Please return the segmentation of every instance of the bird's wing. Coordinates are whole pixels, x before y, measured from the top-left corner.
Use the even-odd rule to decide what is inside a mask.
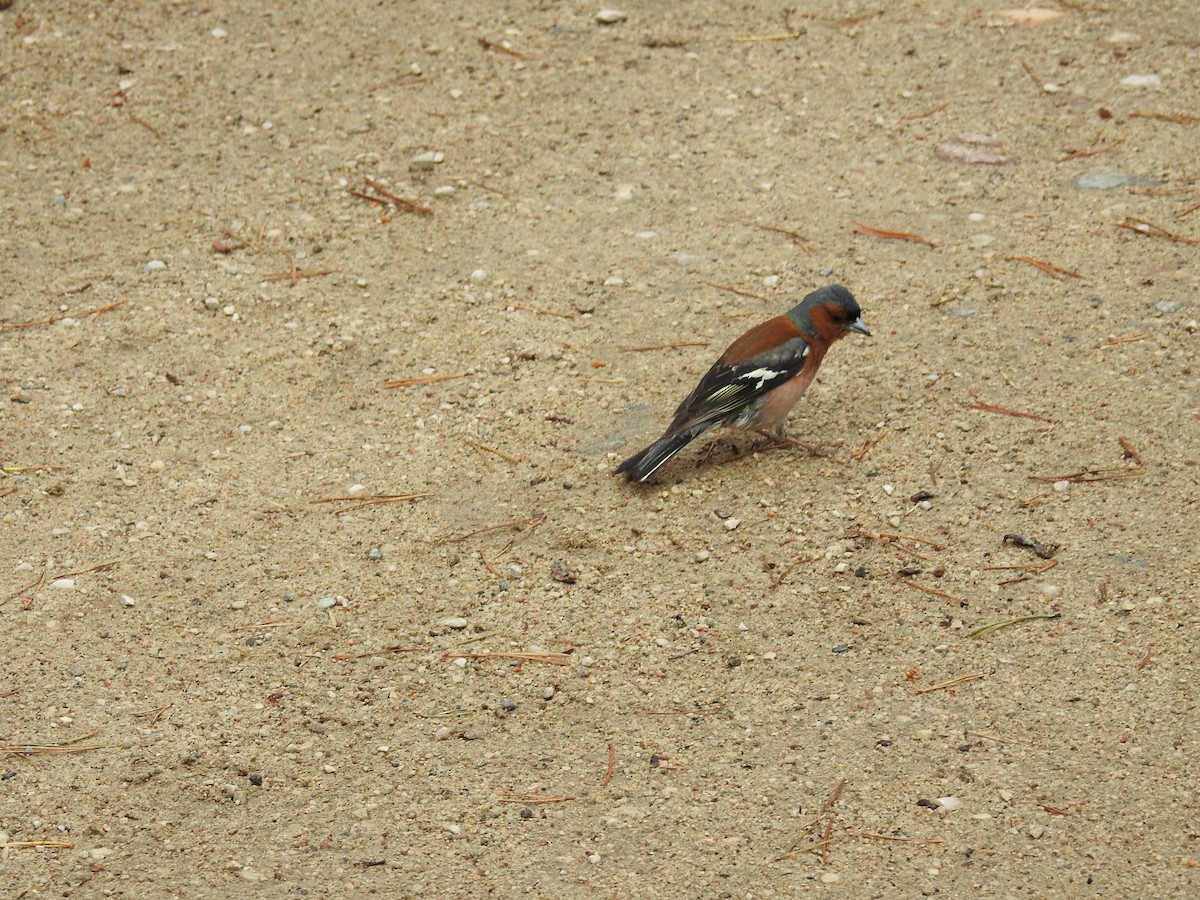
[[[679,406],[668,433],[702,422],[715,424],[724,420],[777,387],[791,380],[802,370],[809,356],[809,346],[801,337],[795,337],[771,350],[759,353],[746,362],[730,364],[720,359],[705,375],[694,390]]]

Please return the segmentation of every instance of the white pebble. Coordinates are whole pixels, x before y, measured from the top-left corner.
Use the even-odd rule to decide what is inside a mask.
[[[131,607],[135,605],[136,601],[130,595],[126,594],[122,594],[120,598],[121,604],[126,607]]]
[[[1057,597],[1062,593],[1062,589],[1059,585],[1051,583],[1046,583],[1041,586],[1042,593],[1048,597]]]
[[[72,578],[59,578],[51,582],[51,587],[62,589],[73,589],[75,586],[75,580]]]
[[[147,262],[143,267],[143,271],[147,273],[151,273],[163,270],[167,268],[165,261],[154,259]]]
[[[777,275],[771,275],[764,277],[762,282],[765,287],[772,288],[778,287],[782,279]]]
[[[724,520],[724,525],[725,529],[731,531],[736,529],[740,524],[740,519],[733,517],[731,517]]]
[[[945,797],[937,798],[937,802],[940,808],[948,812],[961,808],[962,804],[961,800],[954,796],[947,796]]]
[[[471,272],[470,276],[471,280],[478,281],[482,281],[486,279],[488,274],[486,270],[482,268],[479,268]]]
[[[1062,493],[1070,490],[1071,482],[1067,480],[1061,480],[1053,483],[1053,490]]]
[[[611,276],[603,282],[604,286],[620,286],[625,284],[624,279],[616,276]]]
[[[465,618],[459,617],[451,617],[442,620],[440,624],[447,628],[458,630],[465,629],[469,623]]]
[[[219,26],[212,28],[210,34],[215,38],[221,39],[228,36],[229,32],[224,28]]]
[[[627,14],[622,11],[610,8],[604,8],[597,12],[595,16],[595,21],[600,24],[606,25],[619,23],[627,20]]]
[[[237,599],[230,602],[230,608],[237,610],[243,609],[247,606],[247,601],[243,599]]]
[[[711,554],[708,550],[700,550],[695,553],[694,558],[696,562],[702,562],[706,561],[710,558]]]
[[[824,884],[838,884],[841,880],[840,874],[833,872],[826,872],[821,874],[820,881]]]
[[[1156,74],[1131,74],[1121,79],[1120,83],[1125,86],[1142,87],[1151,87],[1161,85],[1161,78]]]
[[[412,157],[409,163],[410,170],[425,170],[432,169],[434,166],[443,162],[445,157],[444,153],[440,151],[426,151]]]
[[[337,605],[337,598],[332,596],[327,596],[318,599],[317,604],[318,608],[322,610],[327,610],[332,608]]]

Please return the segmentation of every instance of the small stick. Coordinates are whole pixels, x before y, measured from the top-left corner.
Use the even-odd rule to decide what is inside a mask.
[[[463,535],[440,539],[439,543],[458,543],[480,534],[510,527],[517,527],[541,524],[547,519],[548,513],[522,519],[516,519],[479,528]]]
[[[1038,806],[1047,812],[1053,815],[1065,816],[1069,816],[1070,812],[1040,802],[1036,804]]]
[[[901,117],[901,121],[912,121],[930,117],[939,112],[945,109],[950,105],[949,102],[944,102],[933,107],[925,112],[906,115]]]
[[[852,836],[866,839],[923,844],[940,844],[945,842],[941,839],[923,839],[862,832],[848,832]]]
[[[919,590],[942,598],[955,603],[962,607],[968,607],[968,601],[953,596],[946,593],[920,584],[916,582],[898,575],[894,575],[895,579],[909,586]]]
[[[545,796],[538,794],[520,794],[512,792],[502,792],[497,802],[507,803],[544,804],[564,802],[575,800],[575,796]]]
[[[821,855],[822,865],[829,865],[830,860],[833,826],[838,814],[835,810],[827,822],[822,838]]]
[[[518,59],[528,61],[537,57],[517,51],[507,46],[503,43],[496,43],[484,38],[477,38],[478,45],[486,51],[496,51],[504,53]]]
[[[758,300],[764,302],[769,302],[769,298],[755,293],[739,289],[735,287],[720,284],[708,281],[702,281],[701,283],[719,290],[727,291],[736,295]]]
[[[884,15],[884,10],[878,10],[874,12],[862,15],[844,18],[834,23],[834,27],[850,27]]]
[[[99,564],[80,570],[61,574],[52,577],[52,580],[71,577],[95,571],[103,571],[116,565],[119,562],[115,560],[108,562]]]
[[[852,232],[883,239],[911,241],[924,244],[932,248],[936,248],[937,244],[919,235],[912,233],[882,229],[859,222],[855,222]]]
[[[76,313],[69,313],[39,321],[0,324],[0,329],[10,330],[48,325],[67,319],[77,319],[110,311],[123,305],[126,301],[122,300],[114,303]]]
[[[1011,739],[1007,739],[985,733],[972,731],[964,731],[965,735],[991,740],[999,743],[1006,744],[1023,745],[1023,742]]]
[[[1030,480],[1051,482],[1064,481],[1080,484],[1137,477],[1143,474],[1142,472],[1126,470],[1100,470],[1092,469],[1057,477],[1051,476],[1028,476]]]
[[[1180,219],[1184,218],[1199,209],[1200,209],[1200,203],[1196,203],[1188,207],[1176,215],[1176,218]]]
[[[522,460],[492,447],[469,439],[464,439],[464,443],[472,447],[477,450],[489,452],[505,460],[518,465]]]
[[[481,561],[486,569],[494,576],[499,578],[503,577],[501,572],[493,565],[488,560],[481,550],[480,555]]]
[[[143,712],[135,712],[131,714],[136,717],[152,717],[149,722],[150,726],[156,724],[165,712],[171,708],[171,703],[163,706]]]
[[[436,375],[405,379],[393,379],[385,380],[384,387],[389,389],[413,386],[423,384],[457,379],[467,377],[470,373],[463,373],[444,375]]]
[[[1057,619],[1061,617],[1060,613],[1049,614],[1029,615],[1014,618],[1009,620],[988,624],[972,630],[964,635],[964,639],[980,640],[1001,629],[1033,621]]]
[[[1054,420],[1041,415],[1018,411],[1005,408],[977,401],[965,405],[967,408],[972,409],[997,413],[1012,416],[1032,419],[1053,424]]]
[[[1144,654],[1138,662],[1136,666],[1137,669],[1143,669],[1151,661],[1152,650],[1154,646],[1154,642],[1150,642]]]
[[[1037,75],[1029,64],[1022,60],[1020,64],[1026,73],[1040,90],[1044,90],[1045,84]]]
[[[807,33],[805,29],[794,30],[784,34],[757,35],[735,35],[730,38],[731,41],[741,43],[760,42],[781,41],[797,39]]]
[[[711,342],[705,341],[690,341],[688,342],[682,342],[636,347],[620,347],[619,349],[624,352],[644,352],[661,350],[666,349],[677,349],[685,347],[705,347],[710,346]]]
[[[382,206],[386,206],[390,205],[389,201],[382,197],[377,197],[352,189],[348,189],[348,193],[352,196],[359,199]]]
[[[0,473],[8,475],[32,471],[67,470],[66,466],[46,464],[36,464],[34,465],[8,465],[0,466]]]
[[[756,223],[755,226],[759,229],[783,235],[789,237],[794,244],[802,249],[811,256],[819,249],[817,245],[798,232],[775,226],[765,225]]]
[[[270,273],[263,276],[261,280],[268,282],[289,281],[294,285],[300,280],[327,276],[339,272],[339,269],[315,270],[310,269],[302,270],[294,269],[287,272]]]
[[[1144,460],[1138,452],[1126,438],[1118,436],[1118,442],[1124,452],[1126,458],[1132,459],[1134,463],[1138,466],[1144,465]]]
[[[847,533],[868,538],[875,539],[910,540],[930,546],[936,550],[943,551],[948,549],[948,547],[930,540],[915,536],[888,532],[871,532],[850,528],[846,528]]]
[[[518,303],[507,304],[507,309],[528,311],[543,315],[567,319],[572,319],[575,317],[571,314],[540,308]]]
[[[8,496],[17,492],[17,487],[11,487],[1,490],[0,491],[0,497]]]
[[[378,194],[390,201],[400,210],[427,217],[433,215],[432,208],[420,205],[414,202],[401,197],[387,190],[370,178],[364,178],[365,183]],[[374,199],[369,197],[363,197],[367,199]]]
[[[333,511],[336,516],[370,506],[390,503],[410,501],[427,497],[433,496],[432,492],[415,493],[398,495],[377,494],[364,498],[355,495],[347,496],[334,496],[309,500],[310,504],[342,502],[351,502],[352,505]]]
[[[546,521],[549,514],[544,514],[540,517],[533,521],[515,535],[500,549],[499,554],[502,555],[508,551],[516,541]]]
[[[23,757],[45,754],[69,754],[86,752],[103,748],[96,746],[72,746],[101,734],[99,729],[90,733],[65,741],[40,744],[13,744],[0,739],[0,752]]]
[[[1126,216],[1122,222],[1114,223],[1115,227],[1127,229],[1143,235],[1162,238],[1179,243],[1193,244],[1200,243],[1197,239],[1190,238],[1172,233],[1146,220],[1130,216]]]
[[[802,554],[784,567],[771,579],[770,586],[771,589],[778,588],[784,580],[798,565],[812,561],[812,557],[807,556]]]
[[[1200,120],[1195,117],[1186,115],[1177,115],[1158,113],[1148,113],[1133,111],[1127,114],[1129,118],[1137,118],[1164,121],[1191,127],[1200,124]]]
[[[560,652],[546,652],[542,653],[524,652],[506,652],[502,651],[490,652],[464,653],[448,651],[441,656],[442,660],[462,658],[467,659],[489,659],[494,658],[513,659],[522,662],[538,662],[552,665],[567,666],[571,664],[571,658],[569,654]]]
[[[1123,344],[1137,342],[1147,339],[1150,336],[1146,334],[1136,334],[1127,337],[1112,339],[1105,343],[1097,345],[1096,349],[1103,349]]]
[[[873,439],[865,439],[855,450],[850,453],[851,457],[858,461],[862,461],[869,453],[872,449],[884,440],[888,433],[885,429],[878,436]]]
[[[161,141],[163,138],[161,131],[140,117],[132,113],[129,113],[130,120],[151,132],[155,137]]]
[[[381,649],[352,654],[335,654],[332,658],[336,660],[354,660],[368,657],[379,656],[384,654],[399,653],[419,652],[428,648],[416,647],[406,647],[398,645]]]
[[[13,841],[0,843],[0,849],[6,850],[13,849],[45,848],[60,849],[73,849],[74,845],[72,844],[59,841],[45,840],[35,840],[33,841]]]
[[[34,598],[47,579],[49,573],[45,570],[42,570],[38,578],[0,600],[0,606],[27,593],[32,591],[23,603],[27,609]]]
[[[608,745],[608,759],[606,772],[602,780],[600,787],[605,789],[609,784],[614,776],[615,766],[615,746],[611,741]]]
[[[1055,559],[1049,561],[1047,564],[1036,569],[1027,574],[1017,578],[1003,580],[996,586],[1004,586],[1010,584],[1020,583],[1031,579],[1046,572],[1055,567],[1059,564],[1059,560]]]
[[[982,679],[986,677],[985,673],[979,672],[954,678],[928,687],[916,690],[912,693],[916,695],[924,694],[941,690]]]
[[[843,777],[839,782],[831,791],[824,801],[821,808],[822,812],[827,812],[831,810],[840,798],[841,794],[849,781]]]
[[[1011,260],[1020,261],[1029,264],[1050,275],[1057,280],[1064,280],[1068,277],[1073,278],[1084,278],[1080,273],[1061,267],[1051,263],[1025,256],[1015,255],[1008,258]]]

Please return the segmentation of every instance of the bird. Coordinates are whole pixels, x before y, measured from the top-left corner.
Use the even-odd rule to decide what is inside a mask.
[[[785,440],[783,425],[790,411],[810,386],[829,347],[850,332],[871,336],[858,303],[850,291],[839,283],[817,288],[786,313],[757,325],[730,344],[677,409],[673,420],[661,438],[619,465],[615,471],[633,482],[644,482],[689,443],[716,425],[750,429]]]

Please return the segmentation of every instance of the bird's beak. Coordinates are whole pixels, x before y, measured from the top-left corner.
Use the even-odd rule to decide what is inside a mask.
[[[866,336],[870,336],[871,332],[863,321],[861,317],[859,317],[852,323],[846,326],[846,330],[855,332]]]

